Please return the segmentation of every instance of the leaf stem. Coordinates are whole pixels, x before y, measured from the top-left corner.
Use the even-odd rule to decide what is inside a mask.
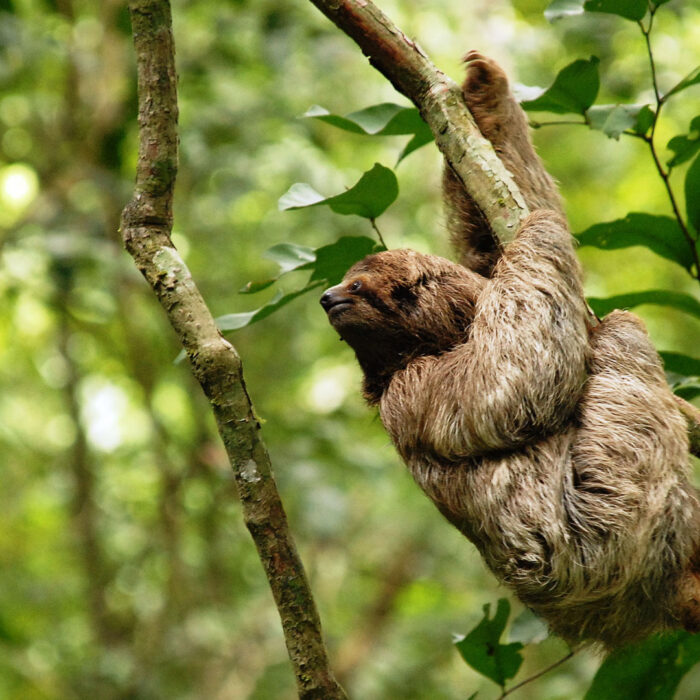
[[[513,686],[507,690],[504,689],[498,700],[501,700],[515,691],[521,688],[525,685],[539,678],[565,662],[574,656],[577,650],[571,650],[568,654],[551,664],[535,674],[527,678],[521,682]]]
[[[388,250],[388,247],[385,242],[381,233],[376,224],[376,222],[375,218],[370,218],[369,220],[371,224],[372,227],[376,233],[378,237],[380,242],[384,248]]]
[[[652,28],[656,9],[650,2],[649,7],[649,14],[650,14],[648,26],[645,28],[642,20],[637,21],[645,40],[645,42],[649,59],[653,87],[657,104],[657,113],[663,103],[663,99],[659,91],[656,71],[650,39],[650,35]]]
[[[534,129],[538,129],[542,127],[552,126],[567,125],[588,126],[587,121],[567,120],[554,120],[556,121],[541,122],[529,121],[529,126]]]
[[[682,216],[670,183],[670,170],[664,168],[659,158],[655,143],[655,135],[660,113],[664,103],[664,99],[659,90],[654,57],[650,37],[654,18],[657,7],[649,2],[649,22],[646,28],[640,19],[638,25],[644,37],[647,51],[656,106],[650,132],[648,135],[644,134],[640,137],[648,144],[657,171],[663,182],[675,217],[690,249],[695,268],[695,278],[700,281],[700,260],[696,246],[696,240],[691,234]]]

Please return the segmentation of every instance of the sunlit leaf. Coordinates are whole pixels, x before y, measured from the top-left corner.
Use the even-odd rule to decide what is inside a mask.
[[[243,288],[239,290],[239,293],[250,294],[256,293],[269,287],[283,275],[291,271],[298,269],[302,269],[312,263],[316,260],[316,254],[315,250],[311,248],[290,243],[282,243],[274,246],[263,253],[264,258],[272,260],[278,264],[279,268],[278,274],[274,277],[267,280],[256,282],[248,282]]]
[[[700,83],[700,65],[693,70],[669,91],[664,97],[664,99],[685,89],[693,85]]]
[[[681,680],[691,667],[700,660],[700,636],[683,631],[677,631],[672,633],[648,638],[642,642],[624,647],[608,656],[598,670],[588,691],[585,696],[585,700],[665,700],[671,700]]]
[[[263,257],[277,263],[280,269],[280,273],[285,273],[300,268],[316,259],[316,252],[311,248],[290,243],[283,243],[273,246],[263,253]]]
[[[389,103],[383,103],[343,116],[336,115],[317,105],[312,107],[303,116],[314,118],[350,132],[384,136],[391,135],[414,135],[399,156],[399,161],[418,148],[432,141],[433,135],[430,129],[421,117],[416,108]]]
[[[560,71],[551,87],[546,89],[538,98],[521,102],[521,106],[528,111],[547,111],[555,113],[571,113],[584,114],[594,101],[599,91],[598,58],[593,56],[588,60],[579,59],[570,64]]]
[[[688,219],[694,228],[696,232],[700,233],[700,156],[697,156],[687,171],[685,179],[685,187],[686,209]]]
[[[647,106],[643,105],[631,105],[617,104],[615,105],[598,105],[590,107],[586,113],[587,121],[592,129],[602,131],[608,136],[617,140],[624,131],[628,129],[633,129],[638,126],[640,112]]]
[[[341,194],[329,197],[324,197],[314,190],[310,185],[303,183],[295,183],[279,200],[278,206],[280,210],[296,209],[320,205],[327,205],[336,213],[346,215],[353,214],[366,218],[373,219],[382,214],[398,195],[398,183],[395,175],[392,170],[376,163],[372,169],[364,173],[358,182],[351,188]]]
[[[524,645],[529,644],[535,644],[543,641],[549,637],[549,630],[545,622],[528,608],[525,608],[513,621],[509,633],[508,638],[510,642],[519,642]]]
[[[328,199],[319,193],[307,183],[294,183],[286,193],[281,196],[278,202],[278,206],[279,210],[295,209],[313,206],[323,203],[328,203]]]
[[[576,235],[581,246],[588,245],[606,250],[619,249],[638,245],[648,247],[657,254],[690,269],[693,263],[691,251],[676,220],[670,217],[638,213],[630,213],[623,219],[597,224]]]
[[[674,153],[673,157],[669,159],[667,163],[669,167],[674,167],[683,163],[692,158],[700,149],[700,116],[696,116],[690,123],[689,132],[687,135],[679,135],[672,138],[667,144],[667,148]]]
[[[588,298],[588,303],[598,316],[603,317],[615,309],[629,309],[645,304],[666,306],[676,309],[700,319],[700,302],[690,295],[666,290],[649,290],[638,292],[618,295],[605,298]]]
[[[580,15],[584,13],[584,7],[583,9],[584,0],[554,0],[547,8],[544,12],[546,19],[551,22],[560,19],[564,17]]]
[[[523,661],[520,651],[524,646],[517,642],[504,645],[499,642],[506,625],[510,610],[510,605],[507,599],[499,599],[494,617],[490,620],[490,604],[483,606],[484,616],[480,623],[465,636],[454,643],[464,659],[473,669],[492,680],[503,688],[507,680],[515,676]]]

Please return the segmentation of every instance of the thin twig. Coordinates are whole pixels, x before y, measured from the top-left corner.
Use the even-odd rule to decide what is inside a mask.
[[[386,249],[388,250],[388,247],[385,242],[380,231],[377,226],[375,218],[370,218],[370,222],[372,227],[376,233],[382,246]]]
[[[553,121],[543,122],[530,121],[528,122],[530,127],[534,129],[538,129],[543,127],[554,126],[566,125],[585,126],[590,126],[586,121],[570,120],[557,120]]]
[[[656,8],[650,4],[648,25],[646,28],[640,19],[637,23],[644,37],[650,69],[653,89],[656,103],[656,107],[649,135],[642,135],[642,139],[647,143],[658,173],[663,182],[675,217],[683,235],[689,247],[695,268],[695,278],[700,280],[700,260],[696,246],[696,241],[687,226],[682,216],[670,183],[670,172],[664,168],[658,155],[655,143],[655,135],[660,113],[664,103],[664,98],[659,91],[655,62],[650,37]]]
[[[569,653],[557,661],[519,683],[509,689],[503,691],[497,700],[501,700],[515,691],[521,688],[525,685],[539,678],[565,662],[574,656],[577,650],[571,650]]]

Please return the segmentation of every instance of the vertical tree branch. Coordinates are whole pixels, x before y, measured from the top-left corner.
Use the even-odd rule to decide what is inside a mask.
[[[260,437],[260,429],[244,384],[240,359],[234,347],[222,337],[186,266],[170,241],[173,191],[177,167],[177,104],[174,53],[169,0],[131,0],[130,9],[137,60],[139,104],[139,155],[134,196],[122,214],[122,233],[126,247],[158,298],[187,353],[193,371],[210,402],[234,472],[246,524],[255,542],[277,605],[300,696],[305,699],[339,699],[347,697],[330,672],[317,610],[291,535],[271,471],[268,453]]]

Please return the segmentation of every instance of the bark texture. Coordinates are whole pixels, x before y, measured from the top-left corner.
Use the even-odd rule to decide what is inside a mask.
[[[171,242],[172,204],[178,157],[176,76],[169,0],[132,0],[130,9],[137,60],[139,103],[139,155],[134,196],[122,214],[122,233],[125,245],[164,309],[188,356],[193,372],[210,402],[233,470],[246,522],[266,572],[282,622],[286,644],[295,674],[300,699],[342,699],[347,697],[330,670],[319,618],[303,567],[296,550],[271,470],[269,456],[260,436],[260,430],[245,386],[240,359],[235,349],[220,333],[185,264]]]

